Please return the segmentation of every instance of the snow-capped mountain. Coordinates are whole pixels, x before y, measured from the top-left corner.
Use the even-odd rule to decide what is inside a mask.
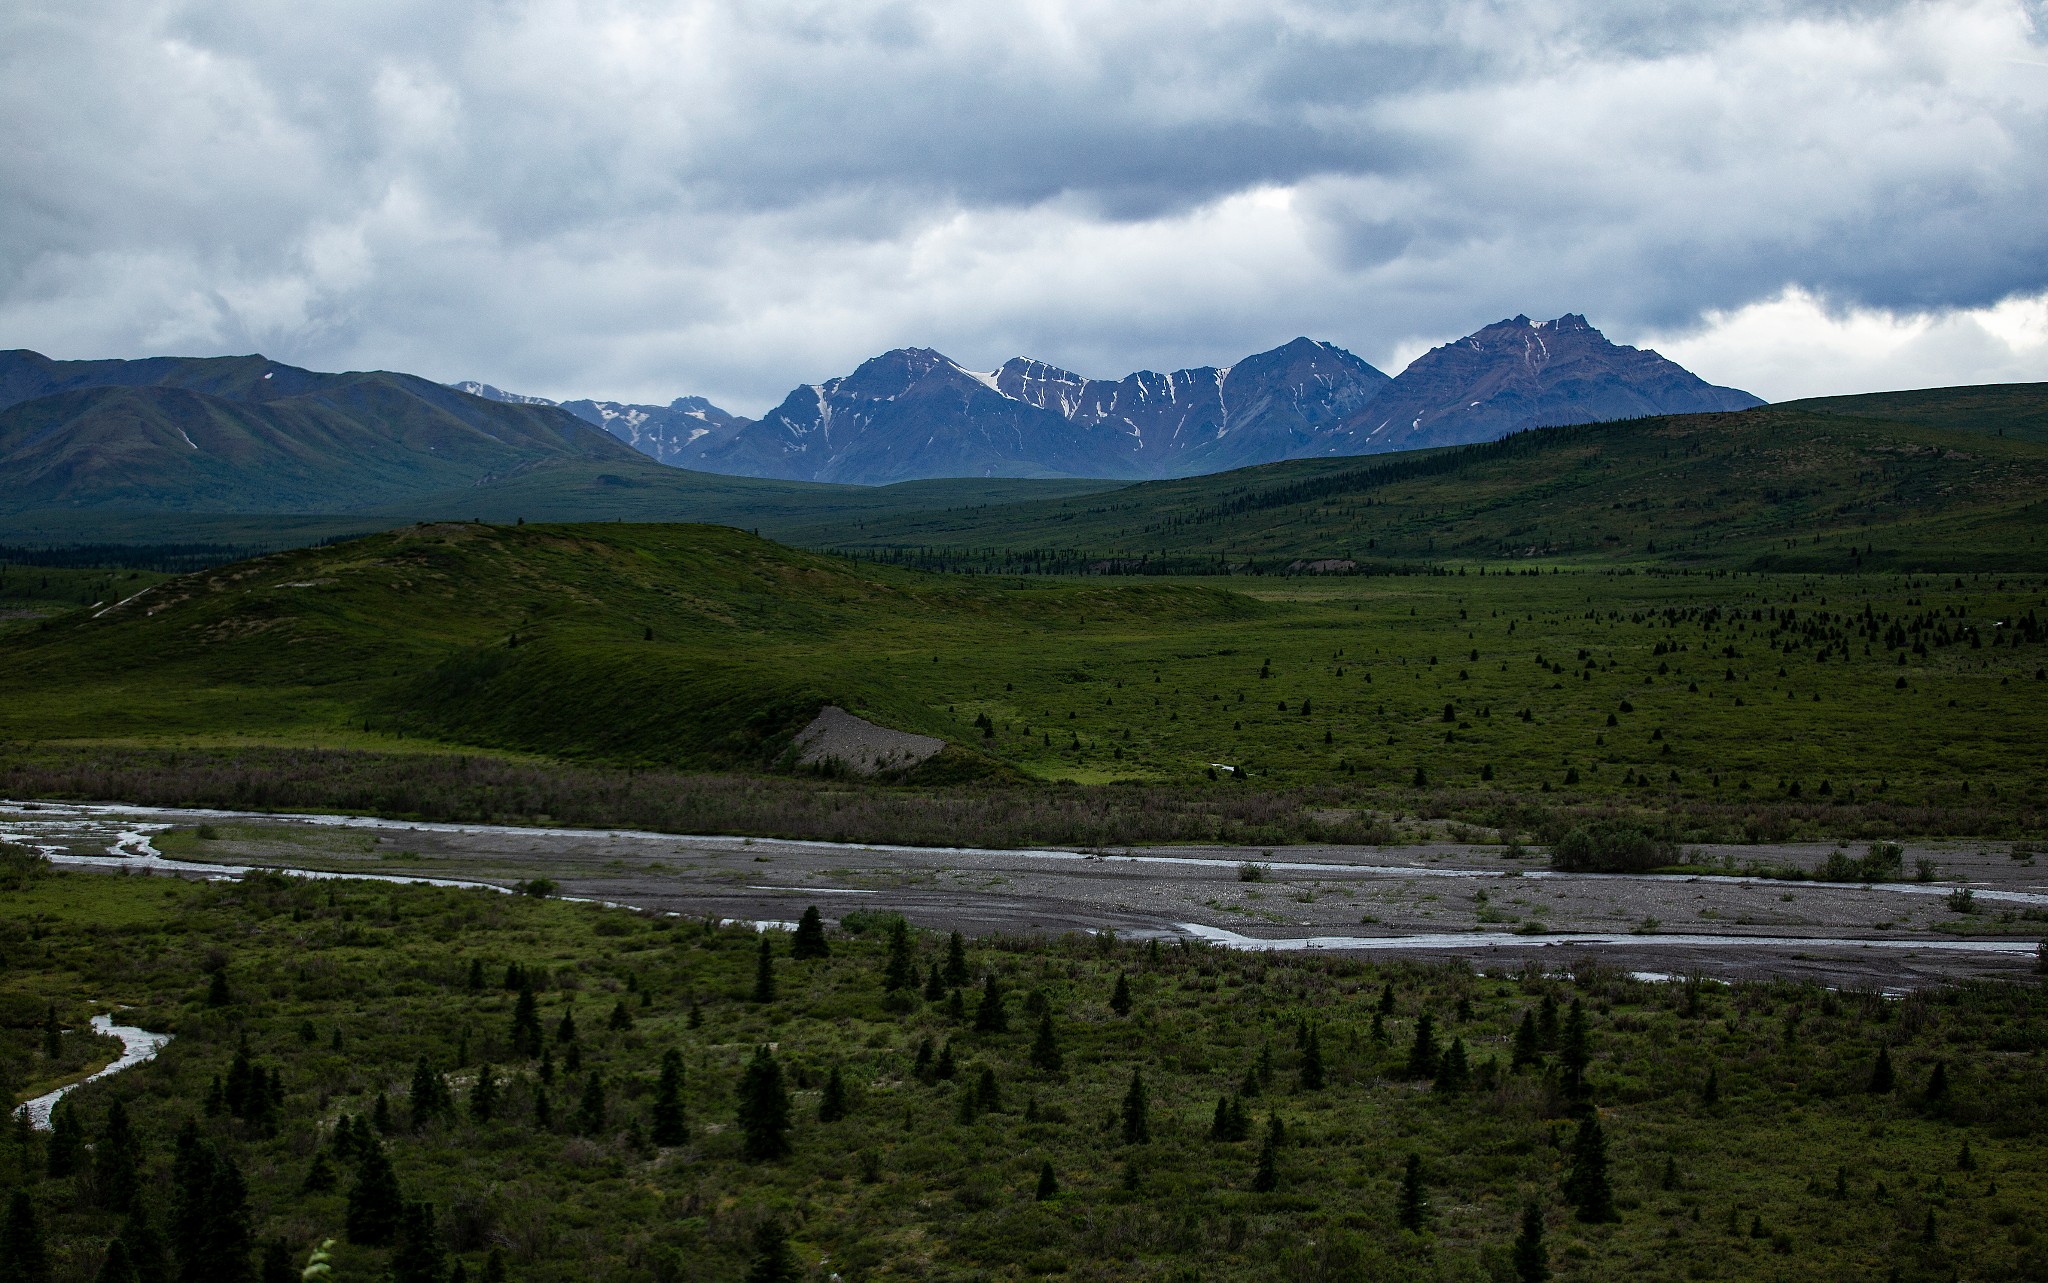
[[[1489,440],[1523,428],[1662,414],[1743,409],[1763,403],[1746,392],[1710,385],[1653,351],[1612,344],[1580,315],[1539,322],[1518,315],[1426,353],[1393,379],[1343,348],[1303,337],[1234,363],[1097,380],[1028,357],[1013,358],[991,372],[972,371],[931,349],[897,349],[866,361],[851,374],[799,387],[759,421],[733,416],[699,397],[683,397],[664,407],[587,400],[564,402],[561,407],[664,463],[718,473],[861,484],[960,476],[1077,476],[1142,479],[1195,475],[1297,457],[1363,454]],[[456,387],[494,400],[550,405],[475,382]]]

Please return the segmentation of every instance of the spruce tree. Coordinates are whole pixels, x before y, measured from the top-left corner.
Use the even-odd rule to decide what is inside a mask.
[[[1120,1017],[1128,1016],[1132,1006],[1132,1001],[1127,976],[1120,971],[1109,1002],[1113,1012]]]
[[[1147,1097],[1141,1070],[1134,1069],[1129,1087],[1123,1100],[1121,1114],[1123,1140],[1125,1144],[1146,1143],[1150,1139]]]
[[[252,1230],[246,1188],[239,1166],[199,1137],[196,1128],[188,1124],[178,1138],[174,1169],[174,1200],[172,1250],[182,1280],[218,1280],[222,1283],[246,1283],[251,1275]]]
[[[168,1283],[170,1276],[163,1243],[138,1200],[135,1210],[131,1212],[121,1233],[137,1283]]]
[[[481,1283],[508,1283],[508,1272],[502,1248],[494,1246],[486,1256]]]
[[[673,1048],[663,1052],[661,1072],[652,1113],[652,1140],[658,1146],[674,1146],[686,1143],[689,1135],[681,1095],[683,1083],[683,1062],[680,1053]]]
[[[970,978],[966,959],[963,936],[956,930],[949,935],[943,978],[948,987],[957,988],[964,987]]]
[[[373,1141],[362,1147],[355,1177],[348,1194],[344,1225],[347,1238],[352,1243],[368,1246],[388,1246],[396,1235],[403,1203],[395,1172],[380,1143]]]
[[[544,1131],[551,1130],[553,1126],[553,1114],[551,1096],[547,1088],[543,1085],[535,1090],[533,1097],[533,1115],[535,1127]]]
[[[1701,1099],[1703,1104],[1710,1107],[1716,1105],[1719,1099],[1718,1066],[1710,1064],[1709,1071],[1702,1088]]]
[[[778,1223],[772,1220],[763,1222],[756,1231],[754,1243],[754,1257],[745,1277],[745,1283],[796,1283],[802,1276],[801,1270],[789,1246],[786,1233]]]
[[[1214,1113],[1210,1135],[1212,1140],[1221,1141],[1228,1141],[1232,1139],[1232,1097],[1228,1095],[1219,1096]]]
[[[1607,1171],[1607,1158],[1604,1134],[1596,1112],[1589,1112],[1581,1122],[1571,1148],[1570,1165],[1563,1184],[1564,1197],[1574,1207],[1578,1219],[1590,1223],[1600,1223],[1616,1219],[1612,1190]]]
[[[109,1245],[100,1267],[94,1276],[94,1283],[138,1283],[137,1275],[126,1245],[122,1239],[116,1238]]]
[[[1408,1056],[1406,1071],[1410,1079],[1427,1079],[1435,1073],[1440,1058],[1434,1040],[1432,1016],[1425,1011],[1417,1019],[1414,1036]]]
[[[1050,1009],[1041,1013],[1028,1061],[1035,1070],[1048,1074],[1058,1073],[1063,1068],[1063,1056],[1058,1043]]]
[[[809,906],[802,914],[792,940],[790,952],[792,959],[800,961],[828,958],[830,952],[820,911],[816,906]]]
[[[487,1063],[480,1067],[476,1084],[471,1092],[468,1103],[470,1118],[477,1123],[488,1123],[497,1113],[499,1102],[499,1087],[493,1067]]]
[[[775,1002],[777,990],[774,972],[772,943],[769,934],[764,931],[760,936],[757,954],[752,1000],[757,1003],[765,1004]]]
[[[1325,1083],[1325,1069],[1323,1061],[1319,1031],[1316,1027],[1309,1025],[1304,1042],[1299,1067],[1299,1084],[1302,1090],[1311,1091],[1323,1089]]]
[[[1544,1051],[1555,1048],[1559,1036],[1558,1023],[1558,1006],[1554,995],[1546,991],[1539,1006],[1537,1026],[1539,1042]]]
[[[758,1162],[778,1160],[789,1153],[789,1103],[780,1068],[766,1045],[758,1047],[743,1073],[739,1086],[738,1123],[743,1135],[743,1153],[748,1160]]]
[[[1402,1227],[1413,1232],[1421,1232],[1427,1222],[1430,1211],[1423,1179],[1423,1167],[1419,1154],[1411,1152],[1406,1159],[1402,1180],[1398,1210],[1398,1221]]]
[[[821,1095],[818,1116],[820,1123],[830,1123],[839,1121],[845,1117],[847,1112],[846,1092],[840,1068],[836,1064],[830,1071]]]
[[[1035,1193],[1035,1201],[1046,1201],[1056,1196],[1059,1191],[1059,1184],[1051,1163],[1048,1158],[1042,1162]]]
[[[950,1038],[943,1046],[935,1063],[933,1072],[937,1080],[951,1080],[956,1074],[956,1062]]]
[[[910,987],[915,983],[915,959],[913,946],[906,921],[898,916],[891,921],[883,983],[885,991],[892,994]]]
[[[1562,1073],[1561,1086],[1568,1099],[1583,1100],[1591,1093],[1585,1075],[1590,1063],[1589,1028],[1582,1001],[1574,999],[1567,1015],[1559,1057],[1559,1062]]]
[[[978,1032],[997,1033],[1007,1031],[1007,1020],[1005,997],[1000,990],[995,972],[991,971],[985,977],[984,988],[975,1014],[974,1027]]]
[[[7,1283],[50,1283],[50,1266],[40,1218],[27,1191],[17,1189],[10,1198],[5,1222],[0,1227],[0,1269],[4,1269]]]
[[[555,1042],[572,1046],[578,1040],[578,1030],[573,1014],[573,1009],[565,1005],[562,1017],[557,1026],[555,1034]]]
[[[1513,1039],[1510,1069],[1517,1071],[1535,1065],[1539,1059],[1538,1036],[1534,1013],[1525,1009]]]
[[[49,1176],[60,1179],[74,1175],[80,1170],[85,1154],[85,1140],[82,1128],[77,1120],[70,1098],[66,1096],[58,1101],[51,1114],[52,1130],[46,1153],[46,1169]]]
[[[212,972],[206,1001],[208,1006],[217,1008],[232,1005],[233,1000],[224,969]]]
[[[1461,1037],[1455,1038],[1442,1057],[1433,1086],[1436,1091],[1444,1093],[1453,1093],[1462,1091],[1469,1087],[1471,1078],[1468,1057]]]
[[[539,1055],[543,1049],[543,1037],[534,992],[528,984],[520,983],[510,1029],[509,1041],[513,1055],[526,1058]]]
[[[1930,1107],[1937,1107],[1945,1103],[1949,1090],[1948,1078],[1945,1061],[1938,1061],[1931,1074],[1923,1097],[1924,1103]]]
[[[411,1130],[418,1131],[434,1120],[445,1117],[452,1111],[450,1094],[445,1081],[426,1056],[422,1055],[417,1061],[410,1086],[409,1107]]]
[[[927,1036],[920,1039],[914,1058],[912,1073],[917,1080],[928,1085],[935,1080],[933,1046],[930,1038]]]
[[[1276,1190],[1278,1186],[1278,1143],[1271,1130],[1261,1144],[1251,1185],[1252,1192],[1267,1193]]]
[[[304,1192],[314,1194],[330,1192],[339,1182],[328,1152],[317,1149],[301,1186]]]
[[[117,1099],[111,1104],[94,1154],[97,1194],[101,1206],[116,1213],[128,1213],[133,1207],[140,1191],[139,1161],[141,1156],[140,1145],[132,1130],[124,1103]]]
[[[236,1118],[248,1117],[252,1092],[253,1063],[246,1034],[240,1040],[225,1079],[223,1099],[229,1114]]]
[[[467,987],[472,992],[478,992],[485,988],[486,982],[484,967],[481,958],[473,958],[470,965],[467,978]]]
[[[406,1203],[401,1211],[390,1266],[390,1283],[446,1283],[447,1261],[434,1232],[434,1214],[431,1204],[424,1202]]]
[[[922,995],[927,1002],[941,1002],[946,997],[946,988],[942,979],[939,964],[935,962],[930,964]]]
[[[1394,989],[1390,981],[1384,983],[1378,1002],[1376,1013],[1383,1016],[1394,1014],[1396,1005]]]
[[[1517,1283],[1546,1283],[1550,1276],[1547,1250],[1543,1241],[1544,1226],[1542,1211],[1533,1199],[1525,1207],[1522,1215],[1520,1229],[1513,1246],[1511,1260]]]
[[[594,1069],[587,1077],[578,1107],[575,1124],[577,1132],[587,1137],[594,1137],[602,1133],[606,1125],[608,1109],[602,1074]]]
[[[975,1101],[978,1112],[1001,1112],[1003,1107],[998,1080],[992,1067],[984,1066],[980,1072],[975,1089]]]
[[[615,1001],[615,1006],[607,1020],[607,1027],[614,1032],[623,1031],[631,1028],[633,1024],[633,1019],[623,1000]]]
[[[1888,1094],[1894,1089],[1895,1079],[1893,1067],[1886,1047],[1880,1046],[1867,1087],[1868,1092],[1872,1094]]]

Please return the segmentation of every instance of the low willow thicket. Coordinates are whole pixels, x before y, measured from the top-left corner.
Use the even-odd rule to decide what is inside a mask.
[[[284,1280],[324,1248],[333,1280],[1118,1279],[1341,1280],[2024,1278],[2048,1271],[2032,1213],[2048,1200],[2048,1004],[2035,986],[1981,984],[1887,997],[1789,984],[1644,983],[1603,967],[1501,973],[1097,938],[961,940],[872,908],[787,933],[484,891],[258,876],[233,884],[54,872],[0,892],[0,1002],[16,1089],[71,1075],[87,1015],[120,1006],[125,1021],[177,1035],[155,1061],[73,1092],[46,1134],[15,1126],[0,1142],[0,1269],[19,1279]]]

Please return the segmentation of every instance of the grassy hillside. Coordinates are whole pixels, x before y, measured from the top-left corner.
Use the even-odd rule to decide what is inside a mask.
[[[1818,398],[1785,403],[1780,408],[1902,422],[2020,439],[2048,445],[2048,384],[1983,385]]]
[[[1570,1280],[2038,1279],[2048,1262],[2032,1213],[2048,1196],[2043,1135],[2048,1014],[2040,989],[1991,984],[1888,998],[1789,985],[1647,984],[1582,962],[1568,975],[1499,974],[1088,940],[967,942],[953,977],[944,939],[908,936],[909,990],[885,992],[886,914],[828,933],[828,958],[794,960],[787,935],[483,892],[255,877],[235,885],[53,873],[19,883],[0,905],[8,966],[0,1057],[15,1089],[75,1076],[111,1053],[82,1030],[94,1011],[177,1035],[156,1060],[75,1092],[69,1121],[95,1149],[76,1162],[48,1135],[0,1146],[0,1183],[28,1208],[58,1279],[91,1279],[116,1238],[146,1259],[182,1258],[186,1278],[238,1278],[268,1251],[285,1278],[331,1237],[335,1283],[466,1274],[541,1283],[744,1279],[780,1230],[802,1278],[1297,1281],[1512,1279],[1512,1246],[1532,1206],[1552,1278]],[[786,1105],[785,1154],[767,1158],[740,1105],[750,1062],[766,1098]],[[395,1236],[376,1194],[430,1209]],[[512,1037],[522,991],[531,995],[541,1046]],[[1215,1131],[1219,1102],[1237,1102],[1245,1126]],[[64,1030],[52,1044],[37,1027],[52,1009]],[[109,1135],[118,1101],[133,1142]],[[1413,1054],[1426,1021],[1433,1054]],[[210,1170],[215,1198],[192,1196]]]
[[[1683,818],[1681,829],[1753,837],[1798,832],[2031,831],[2048,805],[2048,778],[2033,747],[2048,731],[2048,586],[2040,577],[1534,572],[1233,580],[1065,579],[927,575],[802,553],[716,527],[438,525],[277,556],[171,581],[116,608],[80,609],[0,638],[0,740],[29,745],[272,745],[389,752],[478,748],[599,764],[764,770],[821,703],[837,702],[889,725],[936,735],[1015,777],[1163,789],[1322,789],[1317,806],[1402,812],[1449,805],[1514,828],[1516,806],[1609,802]]]
[[[2048,560],[2048,445],[2011,435],[1776,407],[1733,414],[1686,416],[1533,431],[1489,444],[1386,458],[1296,461],[1194,479],[1145,484],[1094,496],[848,525],[828,522],[787,535],[808,546],[866,549],[921,564],[1024,570],[1121,566],[1190,571],[1250,564],[1277,570],[1299,559],[1546,564],[1557,561],[1774,569],[2041,569]],[[2048,403],[2038,391],[1957,393],[1939,417],[1951,425],[1970,406],[2012,417]]]

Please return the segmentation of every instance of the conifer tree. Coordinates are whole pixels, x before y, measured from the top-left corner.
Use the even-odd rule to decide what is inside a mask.
[[[757,954],[752,1000],[757,1003],[765,1004],[775,1002],[777,991],[776,980],[774,975],[772,942],[768,933],[764,931],[760,936]]]
[[[658,1146],[674,1146],[686,1143],[689,1135],[681,1097],[683,1082],[683,1061],[680,1053],[672,1048],[663,1053],[661,1072],[652,1113],[652,1140]]]
[[[1709,1071],[1702,1088],[1701,1098],[1703,1104],[1711,1107],[1717,1104],[1719,1099],[1718,1066],[1710,1064]]]
[[[50,1266],[40,1218],[28,1193],[17,1188],[10,1198],[5,1223],[0,1225],[0,1259],[9,1283],[50,1283]]]
[[[490,1122],[497,1112],[499,1100],[499,1088],[493,1067],[487,1063],[480,1067],[476,1084],[471,1092],[468,1103],[471,1120],[480,1124]]]
[[[150,1222],[139,1200],[134,1211],[130,1213],[122,1234],[137,1283],[168,1283],[170,1276],[166,1263],[164,1246],[160,1237]]]
[[[1539,1006],[1537,1026],[1540,1046],[1545,1050],[1555,1049],[1559,1035],[1558,1022],[1558,1005],[1553,994],[1546,992]]]
[[[778,1223],[771,1220],[762,1223],[756,1231],[754,1245],[755,1253],[745,1278],[745,1283],[795,1283],[802,1277],[800,1268],[788,1244],[786,1233]]]
[[[70,1099],[67,1095],[58,1101],[51,1114],[52,1131],[46,1152],[46,1169],[49,1176],[60,1179],[74,1175],[80,1170],[85,1153],[85,1139]]]
[[[434,1215],[432,1205],[425,1202],[406,1203],[401,1211],[390,1266],[391,1283],[445,1283],[447,1272],[446,1256],[434,1234]]]
[[[622,998],[615,1002],[615,1006],[607,1021],[608,1028],[613,1031],[623,1031],[631,1028],[633,1024],[633,1019]]]
[[[1437,1092],[1450,1093],[1464,1091],[1470,1084],[1470,1074],[1469,1063],[1462,1037],[1456,1038],[1445,1052],[1439,1065],[1433,1087]]]
[[[1394,1014],[1396,1005],[1394,989],[1390,981],[1384,983],[1377,1005],[1377,1014],[1384,1016]]]
[[[841,1070],[836,1064],[830,1071],[821,1095],[818,1117],[821,1123],[837,1122],[845,1117],[847,1112],[846,1094]]]
[[[508,1273],[502,1248],[494,1246],[486,1256],[481,1283],[508,1283]]]
[[[295,1266],[290,1246],[282,1239],[273,1238],[266,1243],[261,1258],[258,1274],[258,1283],[299,1283],[301,1276],[299,1269]]]
[[[215,970],[210,979],[206,1005],[217,1008],[232,1005],[233,999],[224,970]]]
[[[1544,1228],[1542,1210],[1533,1199],[1524,1207],[1519,1232],[1513,1246],[1511,1259],[1517,1283],[1546,1283],[1550,1276],[1547,1250],[1543,1241]]]
[[[1326,1081],[1319,1030],[1314,1026],[1309,1026],[1304,1041],[1299,1068],[1299,1083],[1302,1090],[1311,1091],[1323,1089]]]
[[[545,1085],[536,1089],[533,1098],[534,1126],[544,1131],[550,1130],[553,1124],[551,1095]]]
[[[953,988],[965,987],[970,978],[964,947],[964,940],[960,932],[956,930],[949,934],[943,977],[947,986]]]
[[[977,1110],[981,1112],[1001,1112],[1003,1107],[998,1080],[992,1067],[984,1066],[980,1072],[975,1089],[975,1102]]]
[[[1134,1069],[1129,1087],[1122,1103],[1121,1115],[1123,1140],[1125,1144],[1146,1143],[1150,1139],[1147,1097],[1141,1070]]]
[[[1120,1017],[1128,1016],[1132,1006],[1132,1001],[1127,976],[1120,971],[1109,1002],[1113,1012]]]
[[[790,954],[792,959],[800,961],[828,958],[830,951],[820,911],[816,906],[810,906],[803,912],[792,940]]]
[[[472,992],[478,992],[485,988],[486,980],[482,958],[473,958],[470,965],[467,978],[467,987]]]
[[[528,1058],[539,1055],[543,1049],[543,1036],[534,993],[531,987],[522,981],[514,1007],[509,1038],[511,1049],[515,1056]]]
[[[403,1203],[395,1172],[381,1145],[373,1140],[362,1148],[355,1178],[349,1191],[344,1223],[347,1238],[352,1243],[370,1246],[386,1246],[392,1242],[397,1232]]]
[[[1411,1152],[1405,1162],[1398,1209],[1398,1221],[1402,1227],[1413,1232],[1421,1232],[1429,1218],[1429,1206],[1423,1178],[1423,1166],[1419,1154]]]
[[[260,1096],[260,1088],[252,1093],[253,1062],[246,1034],[240,1040],[225,1079],[223,1098],[228,1113],[235,1118],[245,1118],[249,1114],[252,1094]]]
[[[1945,1102],[1949,1092],[1948,1078],[1945,1061],[1938,1061],[1931,1074],[1924,1095],[1924,1103],[1930,1107],[1937,1107]]]
[[[1535,1064],[1539,1058],[1537,1029],[1533,1012],[1525,1010],[1513,1039],[1510,1069],[1517,1071]]]
[[[339,1182],[327,1150],[316,1150],[301,1188],[304,1192],[317,1194],[331,1191]]]
[[[910,988],[915,982],[915,957],[907,923],[899,917],[891,920],[887,957],[883,979],[885,992],[893,993]]]
[[[117,1098],[110,1106],[99,1140],[94,1149],[97,1196],[102,1207],[117,1213],[128,1213],[133,1207],[140,1191],[139,1161],[141,1156],[140,1145],[130,1125],[125,1105]]]
[[[933,961],[930,965],[922,993],[923,998],[929,1002],[942,1001],[946,995],[946,989],[941,976],[939,964]]]
[[[1605,1138],[1596,1112],[1589,1112],[1581,1122],[1571,1148],[1570,1165],[1563,1184],[1564,1197],[1573,1206],[1579,1220],[1591,1223],[1600,1223],[1616,1219],[1612,1190],[1608,1175]]]
[[[917,1080],[928,1085],[935,1080],[933,1045],[930,1038],[927,1036],[920,1039],[914,1058],[912,1073]]]
[[[1007,1026],[1006,999],[999,987],[995,972],[991,970],[986,976],[984,987],[975,1015],[974,1028],[979,1032],[1006,1032]]]
[[[739,1086],[738,1123],[743,1135],[743,1151],[747,1160],[757,1162],[778,1160],[789,1153],[789,1103],[780,1068],[766,1045],[758,1047],[743,1073]]]
[[[956,1063],[950,1038],[942,1048],[934,1067],[934,1075],[939,1080],[951,1080],[956,1074]]]
[[[557,1026],[555,1037],[556,1043],[574,1045],[578,1038],[578,1029],[573,1014],[573,1009],[565,1005],[562,1017]]]
[[[1583,1100],[1590,1094],[1590,1085],[1584,1076],[1590,1063],[1589,1030],[1582,1002],[1574,998],[1567,1015],[1559,1058],[1562,1075],[1562,1088],[1568,1099]]]
[[[1050,1009],[1042,1011],[1028,1061],[1035,1070],[1048,1074],[1058,1073],[1063,1068],[1063,1055],[1058,1043]]]
[[[1434,1038],[1432,1016],[1425,1011],[1417,1019],[1414,1036],[1407,1060],[1407,1076],[1412,1079],[1423,1079],[1431,1077],[1437,1069],[1439,1057]]]
[[[138,1283],[136,1272],[125,1242],[117,1237],[109,1245],[100,1267],[94,1276],[94,1283]]]
[[[1251,1186],[1252,1192],[1267,1193],[1276,1190],[1279,1182],[1277,1169],[1278,1155],[1278,1140],[1270,1128],[1260,1147]]]
[[[1035,1200],[1042,1202],[1051,1199],[1059,1193],[1059,1184],[1051,1163],[1048,1158],[1042,1162],[1035,1193]]]
[[[1225,1141],[1232,1139],[1232,1097],[1226,1094],[1218,1098],[1212,1122],[1210,1136],[1212,1140]]]
[[[172,1250],[181,1280],[218,1280],[222,1283],[248,1283],[251,1273],[252,1234],[245,1181],[238,1165],[199,1137],[196,1127],[188,1123],[178,1138],[173,1174]]]
[[[608,1113],[606,1095],[602,1074],[594,1070],[587,1077],[578,1107],[576,1118],[576,1131],[587,1137],[597,1136],[604,1130]]]
[[[1895,1079],[1893,1067],[1886,1047],[1880,1046],[1867,1087],[1868,1092],[1872,1094],[1888,1094],[1894,1089]]]
[[[1376,1045],[1386,1043],[1386,1036],[1383,1014],[1375,1010],[1368,1032],[1368,1039]]]

